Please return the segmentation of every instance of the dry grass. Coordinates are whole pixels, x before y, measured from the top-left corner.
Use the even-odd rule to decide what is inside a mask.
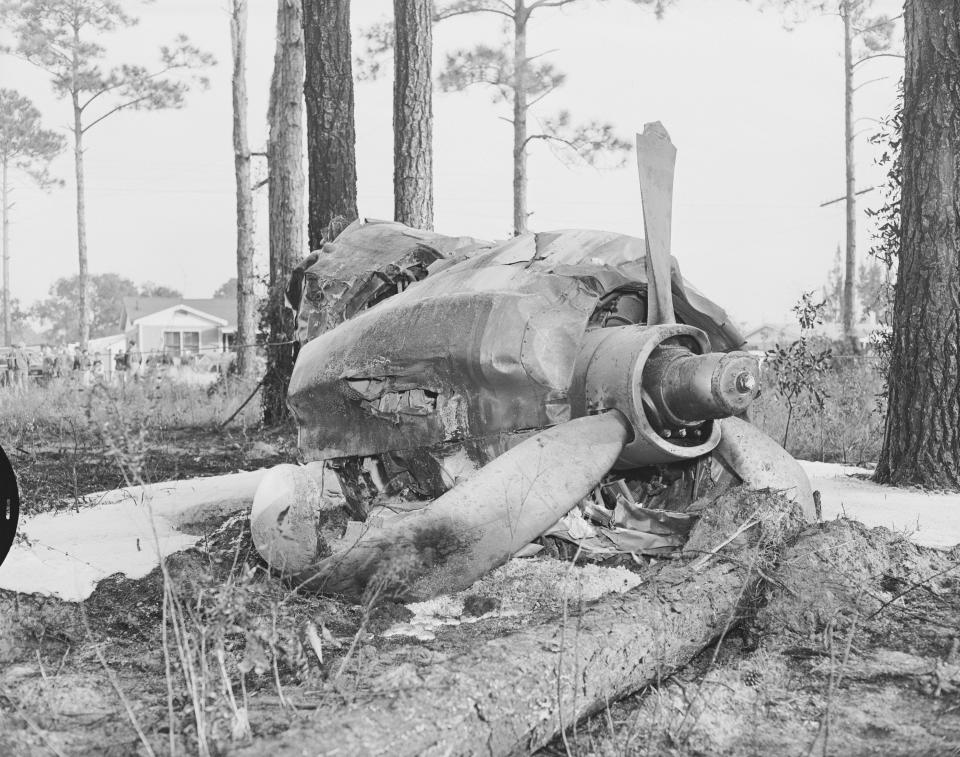
[[[883,435],[883,393],[884,383],[878,359],[871,356],[835,356],[833,368],[824,376],[823,385],[827,395],[823,409],[809,404],[795,408],[786,447],[793,456],[801,459],[857,465],[872,464],[878,459]],[[750,410],[750,420],[776,440],[782,443],[788,408],[783,398],[778,395],[773,377],[765,373],[762,396]]]
[[[140,427],[156,430],[220,425],[243,402],[256,385],[255,381],[230,377],[209,390],[201,387],[163,381],[147,380],[129,383],[124,386],[97,384],[87,387],[68,379],[51,381],[47,386],[33,384],[23,396],[7,390],[0,391],[0,433],[4,434],[5,444],[39,436],[48,439],[68,439],[77,433],[95,432],[97,428],[110,421],[114,406],[122,403],[126,418]],[[239,426],[254,426],[260,423],[260,402],[250,402],[233,422]]]
[[[0,440],[16,471],[24,497],[23,514],[58,508],[88,492],[110,489],[130,482],[121,475],[122,469],[138,468],[147,482],[236,470],[239,449],[261,436],[259,402],[254,399],[222,433],[218,427],[249,396],[254,384],[233,379],[209,391],[200,387],[171,384],[131,383],[124,387],[99,385],[84,388],[70,380],[54,381],[46,386],[34,385],[23,395],[0,389]]]

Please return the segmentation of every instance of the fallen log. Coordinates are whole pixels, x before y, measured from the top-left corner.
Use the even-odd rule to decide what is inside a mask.
[[[775,560],[785,542],[803,526],[799,507],[777,495],[738,488],[723,494],[705,510],[684,551],[687,558],[659,564],[642,585],[622,595],[608,596],[578,612],[471,646],[471,650],[432,667],[417,666],[394,687],[371,686],[346,705],[323,700],[308,720],[274,739],[263,740],[237,753],[250,756],[268,753],[276,757],[291,755],[523,755],[547,743],[557,733],[614,700],[670,675],[734,625],[760,581],[758,568]]]

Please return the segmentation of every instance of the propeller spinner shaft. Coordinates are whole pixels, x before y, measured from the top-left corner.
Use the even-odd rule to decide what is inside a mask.
[[[711,452],[720,441],[719,426],[711,421],[742,414],[759,393],[759,369],[756,360],[746,352],[712,353],[706,333],[688,325],[671,324],[651,326],[628,326],[597,329],[588,334],[576,362],[571,390],[571,406],[574,417],[615,409],[627,418],[633,433],[618,462],[618,467],[627,468],[695,458]]]

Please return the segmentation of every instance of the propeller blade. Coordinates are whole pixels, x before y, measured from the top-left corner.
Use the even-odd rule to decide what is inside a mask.
[[[421,510],[386,520],[381,527],[371,525],[352,543],[335,545],[336,552],[295,576],[303,589],[360,599],[368,588],[392,597],[419,600],[467,588],[485,573],[507,561],[516,551],[543,533],[588,494],[616,462],[629,435],[626,422],[617,411],[575,419],[536,434],[502,455]]]
[[[752,424],[737,417],[728,417],[719,421],[721,428],[721,439],[713,454],[717,456],[752,489],[769,489],[780,492],[798,504],[809,522],[816,520],[812,488],[809,479],[800,464],[775,441]]]
[[[666,130],[660,122],[645,124],[643,134],[637,134],[637,155],[646,245],[646,265],[648,277],[648,325],[676,323],[674,312],[671,285],[671,263],[670,259],[673,191],[676,156],[676,150]]]
[[[282,463],[266,471],[254,495],[250,515],[251,537],[258,552],[271,567],[283,574],[296,573],[309,567],[322,557],[330,554],[329,539],[337,537],[343,524],[342,507],[345,501],[336,475],[321,461],[302,466]]]

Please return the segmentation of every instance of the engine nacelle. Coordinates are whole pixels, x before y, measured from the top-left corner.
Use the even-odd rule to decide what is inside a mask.
[[[719,441],[714,419],[741,413],[757,393],[756,361],[743,353],[722,354],[740,343],[722,311],[674,276],[673,297],[679,324],[646,327],[646,271],[639,251],[643,240],[612,234],[574,231],[522,236],[461,261],[439,260],[444,266],[366,310],[329,300],[329,292],[367,291],[369,285],[315,283],[320,308],[361,311],[308,341],[300,352],[290,384],[289,403],[300,427],[300,448],[307,460],[340,460],[388,454],[420,458],[403,462],[407,468],[430,465],[422,451],[464,449],[476,466],[485,464],[537,430],[613,407],[627,416],[634,435],[619,464],[630,467],[695,458],[712,450]],[[411,241],[400,225],[368,224],[342,234],[336,250],[316,262],[317,275],[340,270],[364,234],[377,233],[386,275],[398,267],[390,261],[409,258]]]

